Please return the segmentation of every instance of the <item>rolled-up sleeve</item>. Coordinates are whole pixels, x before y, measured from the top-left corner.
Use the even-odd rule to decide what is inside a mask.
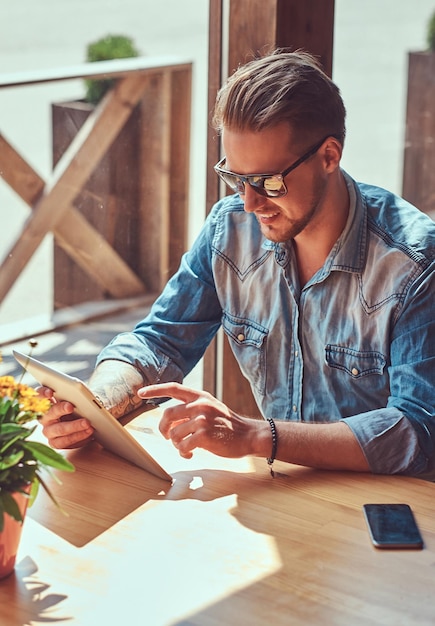
[[[409,475],[419,475],[427,469],[427,459],[420,447],[416,431],[408,420],[395,408],[387,408],[352,416],[341,420],[347,424],[360,444],[372,473],[387,474],[403,473]]]
[[[413,283],[407,294],[395,325],[392,331],[389,372],[390,386],[390,394],[386,407],[352,416],[344,419],[358,440],[373,472],[380,473],[398,473],[435,478],[435,296],[434,263],[432,262]]]
[[[217,331],[221,323],[222,310],[216,293],[211,266],[211,240],[213,236],[215,211],[206,221],[200,234],[190,251],[183,255],[178,271],[168,282],[163,291],[153,305],[148,316],[137,324],[132,331],[119,334],[98,354],[97,365],[107,359],[128,362],[136,367],[142,374],[145,382],[152,383],[175,381],[181,382],[201,358]]]

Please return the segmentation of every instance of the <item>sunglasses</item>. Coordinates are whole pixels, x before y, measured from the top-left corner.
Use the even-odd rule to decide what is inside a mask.
[[[330,135],[326,135],[321,141],[317,143],[281,173],[271,174],[260,174],[240,175],[225,169],[226,157],[224,157],[214,166],[214,170],[218,175],[232,190],[241,194],[245,194],[245,184],[249,184],[257,193],[263,196],[276,198],[286,195],[288,190],[285,184],[284,179],[290,172],[294,170],[316,153]]]

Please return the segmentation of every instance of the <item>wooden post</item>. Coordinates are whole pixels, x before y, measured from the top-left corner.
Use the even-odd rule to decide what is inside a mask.
[[[408,86],[403,181],[403,197],[423,211],[435,219],[435,71],[435,52],[413,52],[408,55]]]
[[[213,110],[217,92],[222,83],[222,51],[223,43],[222,39],[223,19],[222,0],[210,0],[209,13],[209,53],[208,76],[208,110],[210,115]],[[206,194],[206,213],[209,213],[214,203],[218,200],[220,186],[218,178],[213,169],[214,164],[218,162],[220,153],[220,141],[209,123],[207,145],[207,171]],[[208,347],[203,360],[203,387],[214,395],[218,396],[217,379],[222,375],[217,366],[218,353],[216,339]]]
[[[217,89],[221,85],[223,75],[230,74],[239,65],[267,50],[284,47],[296,50],[301,48],[319,57],[326,72],[331,76],[332,66],[334,11],[334,0],[240,0],[229,0],[229,21],[227,25],[223,24],[223,0],[210,0],[209,20],[210,28],[209,61],[209,111],[211,111]],[[245,414],[258,415],[259,412],[246,379],[241,374],[227,341],[225,339],[222,343],[222,353],[219,357],[215,342],[206,353],[204,367],[204,388],[217,395],[235,411]],[[207,211],[219,197],[219,189],[211,166],[219,159],[219,139],[210,124],[208,135]],[[223,31],[228,31],[228,41],[223,41]],[[221,66],[226,55],[228,59],[227,67]]]
[[[334,0],[257,0],[231,0],[230,5],[230,14],[228,52],[228,69],[230,74],[240,64],[244,63],[254,56],[258,56],[261,52],[279,47],[288,48],[292,50],[303,49],[317,56],[328,74],[331,75],[332,67],[333,34],[334,14]]]

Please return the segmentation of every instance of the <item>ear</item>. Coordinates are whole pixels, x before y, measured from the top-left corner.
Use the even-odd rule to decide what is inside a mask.
[[[323,147],[323,155],[325,168],[327,173],[331,173],[339,167],[342,154],[343,147],[339,140],[332,136],[328,138]]]

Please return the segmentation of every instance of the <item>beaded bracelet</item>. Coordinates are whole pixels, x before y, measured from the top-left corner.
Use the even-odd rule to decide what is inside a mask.
[[[267,458],[267,462],[270,468],[270,472],[272,477],[276,477],[274,471],[272,467],[276,456],[278,440],[277,431],[275,423],[272,418],[267,418],[271,428],[272,440],[272,446],[271,457]]]

